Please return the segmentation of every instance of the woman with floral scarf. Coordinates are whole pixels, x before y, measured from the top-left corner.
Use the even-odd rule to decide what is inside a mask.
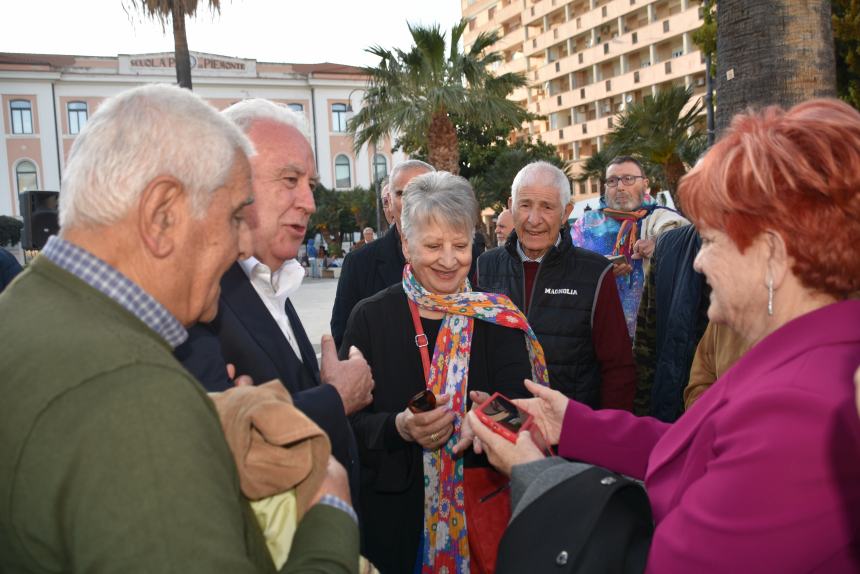
[[[527,378],[548,384],[543,352],[521,312],[505,296],[472,291],[467,278],[471,261],[471,244],[479,205],[467,180],[441,171],[414,178],[405,189],[401,221],[403,250],[407,261],[402,281],[359,303],[352,312],[340,351],[345,355],[353,345],[361,350],[371,367],[375,383],[373,403],[352,417],[361,459],[361,485],[358,505],[362,521],[363,553],[383,572],[475,572],[481,570],[470,556],[469,519],[465,511],[464,468],[487,466],[486,459],[471,452],[458,457],[452,451],[459,438],[460,423],[477,391],[498,392],[512,398],[529,396],[522,381]],[[421,413],[408,409],[410,399],[426,389],[432,392],[436,405]]]

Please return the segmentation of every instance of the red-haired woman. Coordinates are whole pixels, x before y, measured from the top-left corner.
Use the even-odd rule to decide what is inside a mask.
[[[524,406],[540,418],[545,434],[559,442],[561,456],[585,461],[645,480],[656,525],[648,561],[648,572],[859,572],[860,560],[860,426],[854,400],[853,376],[860,360],[860,113],[836,100],[816,100],[785,111],[775,108],[736,117],[729,131],[681,182],[680,195],[685,212],[697,225],[704,241],[695,263],[712,288],[708,317],[739,332],[753,347],[673,425],[619,411],[593,411],[550,390],[530,387],[539,398],[525,400]],[[517,446],[498,439],[471,414],[468,419],[492,462],[502,469],[541,457],[523,438]]]

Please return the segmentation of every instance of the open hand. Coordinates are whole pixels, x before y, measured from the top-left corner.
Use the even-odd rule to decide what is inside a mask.
[[[565,413],[569,402],[568,398],[560,392],[526,379],[525,386],[535,397],[528,399],[513,399],[515,404],[533,416],[535,423],[549,444],[554,445],[558,444]]]
[[[342,361],[338,360],[336,347],[331,335],[323,335],[321,342],[321,364],[320,375],[322,383],[331,385],[336,389],[340,396],[344,406],[345,413],[349,415],[363,408],[372,402],[372,391],[374,387],[374,383],[369,366],[360,350],[354,346],[350,348],[348,358]]]

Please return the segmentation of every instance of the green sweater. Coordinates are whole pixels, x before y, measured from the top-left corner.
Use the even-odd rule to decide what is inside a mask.
[[[174,359],[169,345],[121,306],[44,258],[38,258],[0,298],[0,488],[0,572],[235,573],[275,571],[259,528],[240,490],[237,472],[213,405],[195,379]],[[302,519],[285,572],[355,572],[358,566],[358,531],[352,519],[338,509],[317,505]]]

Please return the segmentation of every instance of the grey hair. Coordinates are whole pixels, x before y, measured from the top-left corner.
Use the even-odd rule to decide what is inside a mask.
[[[282,104],[276,103],[265,99],[255,98],[240,101],[223,110],[222,114],[238,125],[243,132],[247,133],[255,122],[266,120],[296,128],[310,143],[311,137],[306,117],[302,114],[293,110]]]
[[[429,172],[436,172],[436,169],[430,164],[420,160],[414,159],[409,159],[397,164],[392,170],[389,176],[389,182],[393,185],[394,180],[398,177],[401,172],[419,169],[423,169]]]
[[[153,84],[132,89],[106,100],[91,117],[71,148],[59,196],[59,224],[64,228],[80,225],[107,225],[116,222],[128,213],[148,184],[159,175],[169,175],[182,182],[189,196],[192,216],[203,217],[216,190],[225,184],[239,153],[246,156],[254,155],[253,145],[236,126],[222,116],[210,105],[190,91],[169,85]]]
[[[436,171],[412,178],[404,190],[401,218],[402,231],[405,238],[414,244],[417,240],[416,234],[424,224],[432,221],[465,232],[471,242],[477,219],[478,205],[473,189],[466,179],[443,171]]]
[[[512,207],[515,209],[518,193],[523,187],[540,183],[548,184],[554,186],[558,191],[563,216],[565,206],[570,202],[571,196],[571,186],[570,181],[567,176],[561,169],[554,165],[545,161],[537,161],[527,165],[518,172],[514,179],[511,187],[512,201]]]

